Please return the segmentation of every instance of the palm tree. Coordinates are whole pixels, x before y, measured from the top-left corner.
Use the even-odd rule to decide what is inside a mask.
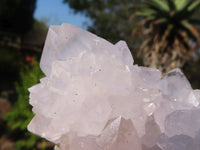
[[[132,15],[142,18],[142,20],[138,26],[133,31],[134,36],[139,29],[141,30],[143,35],[145,34],[145,39],[142,44],[139,51],[138,55],[142,57],[144,65],[160,69],[163,73],[167,72],[173,68],[178,67],[182,68],[184,64],[191,59],[194,54],[195,50],[200,44],[200,35],[195,25],[200,25],[200,21],[195,14],[200,7],[200,0],[147,0],[142,3],[134,6],[136,12]]]

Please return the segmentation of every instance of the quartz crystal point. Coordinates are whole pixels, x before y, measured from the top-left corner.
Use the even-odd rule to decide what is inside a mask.
[[[48,33],[40,64],[42,70],[46,76],[40,80],[40,83],[30,88],[30,103],[33,107],[34,117],[28,126],[28,130],[56,144],[58,149],[63,150],[200,150],[200,109],[199,105],[200,99],[200,90],[193,90],[185,76],[178,68],[171,71],[162,78],[160,71],[155,69],[133,65],[133,59],[125,41],[120,41],[114,45],[103,39],[93,34],[68,24],[63,24],[60,26],[50,26]]]

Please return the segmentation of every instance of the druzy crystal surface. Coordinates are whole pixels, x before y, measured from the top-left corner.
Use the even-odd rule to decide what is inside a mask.
[[[74,26],[67,24],[63,24],[60,26],[50,26],[42,56],[40,65],[42,70],[46,76],[40,80],[40,83],[30,88],[30,103],[33,107],[34,117],[28,126],[28,130],[56,144],[60,150],[200,150],[200,109],[199,105],[200,97],[200,91],[192,89],[188,81],[180,69],[174,69],[162,78],[160,71],[155,69],[133,65],[133,58],[125,42],[120,41],[114,45],[107,41],[95,35]]]

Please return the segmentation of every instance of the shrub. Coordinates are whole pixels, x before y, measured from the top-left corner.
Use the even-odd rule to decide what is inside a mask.
[[[23,150],[21,149],[29,150],[36,149],[37,143],[41,141],[41,139],[37,136],[27,131],[27,126],[30,121],[34,115],[31,110],[31,106],[29,104],[29,95],[28,88],[38,83],[39,79],[44,76],[43,75],[42,71],[40,70],[39,63],[35,60],[34,64],[35,65],[31,68],[27,66],[20,71],[20,81],[15,83],[15,86],[17,94],[17,100],[14,104],[11,110],[11,111],[6,114],[5,119],[7,121],[8,125],[8,129],[11,133],[13,139],[17,140],[16,146],[16,150]]]

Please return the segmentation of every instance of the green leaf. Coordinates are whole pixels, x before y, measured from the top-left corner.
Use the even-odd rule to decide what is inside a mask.
[[[196,8],[190,10],[189,12],[188,9],[193,3],[192,2],[194,1],[190,0],[189,0],[187,4],[180,10],[175,13],[174,18],[176,20],[184,20],[192,17],[195,13],[198,7],[194,7]]]
[[[168,22],[167,21],[167,19],[165,18],[160,18],[162,19],[158,19],[153,22],[155,24],[159,24]]]
[[[182,20],[184,21],[181,21],[181,25],[186,29],[188,33],[192,35],[196,40],[199,40],[200,36],[199,33],[195,27],[186,20]]]
[[[169,14],[169,12],[164,10],[160,7],[150,4],[149,3],[148,8],[149,8],[155,11],[157,13],[154,15],[158,16],[163,17],[169,17],[170,12]]]
[[[136,12],[134,13],[138,16],[142,16],[146,17],[148,16],[150,18],[155,18],[160,17],[164,18],[162,17],[167,17],[169,16],[169,12],[167,12],[162,9],[161,8],[149,3],[144,4],[136,5],[135,8]]]
[[[200,6],[200,0],[196,0],[198,1],[195,1],[189,6],[187,10],[190,11],[191,11]]]
[[[36,140],[30,138],[32,134],[31,133],[27,131],[27,126],[30,121],[34,115],[31,110],[31,106],[29,104],[29,93],[26,89],[33,85],[38,83],[39,79],[43,76],[43,74],[40,69],[39,64],[39,63],[35,61],[34,64],[35,65],[31,68],[27,67],[21,70],[20,75],[21,80],[15,83],[17,95],[18,95],[18,99],[17,100],[13,106],[11,110],[11,111],[6,114],[5,119],[9,125],[9,128],[10,132],[14,132],[16,131],[20,132],[20,136],[18,140],[19,141],[17,144],[17,149],[21,150],[22,149],[30,149],[30,147],[34,147],[33,142],[36,142]]]
[[[169,12],[170,10],[168,3],[164,0],[163,1],[161,0],[152,0],[148,3],[155,6],[161,9],[162,11]]]
[[[136,12],[135,15],[138,16],[147,17],[151,17],[152,18],[153,17],[154,18],[152,14],[154,13],[148,12],[150,13],[144,12]]]
[[[184,6],[185,8],[188,4],[189,2],[190,4],[191,0],[174,0],[175,6],[177,11],[179,11],[183,9],[184,9]]]

